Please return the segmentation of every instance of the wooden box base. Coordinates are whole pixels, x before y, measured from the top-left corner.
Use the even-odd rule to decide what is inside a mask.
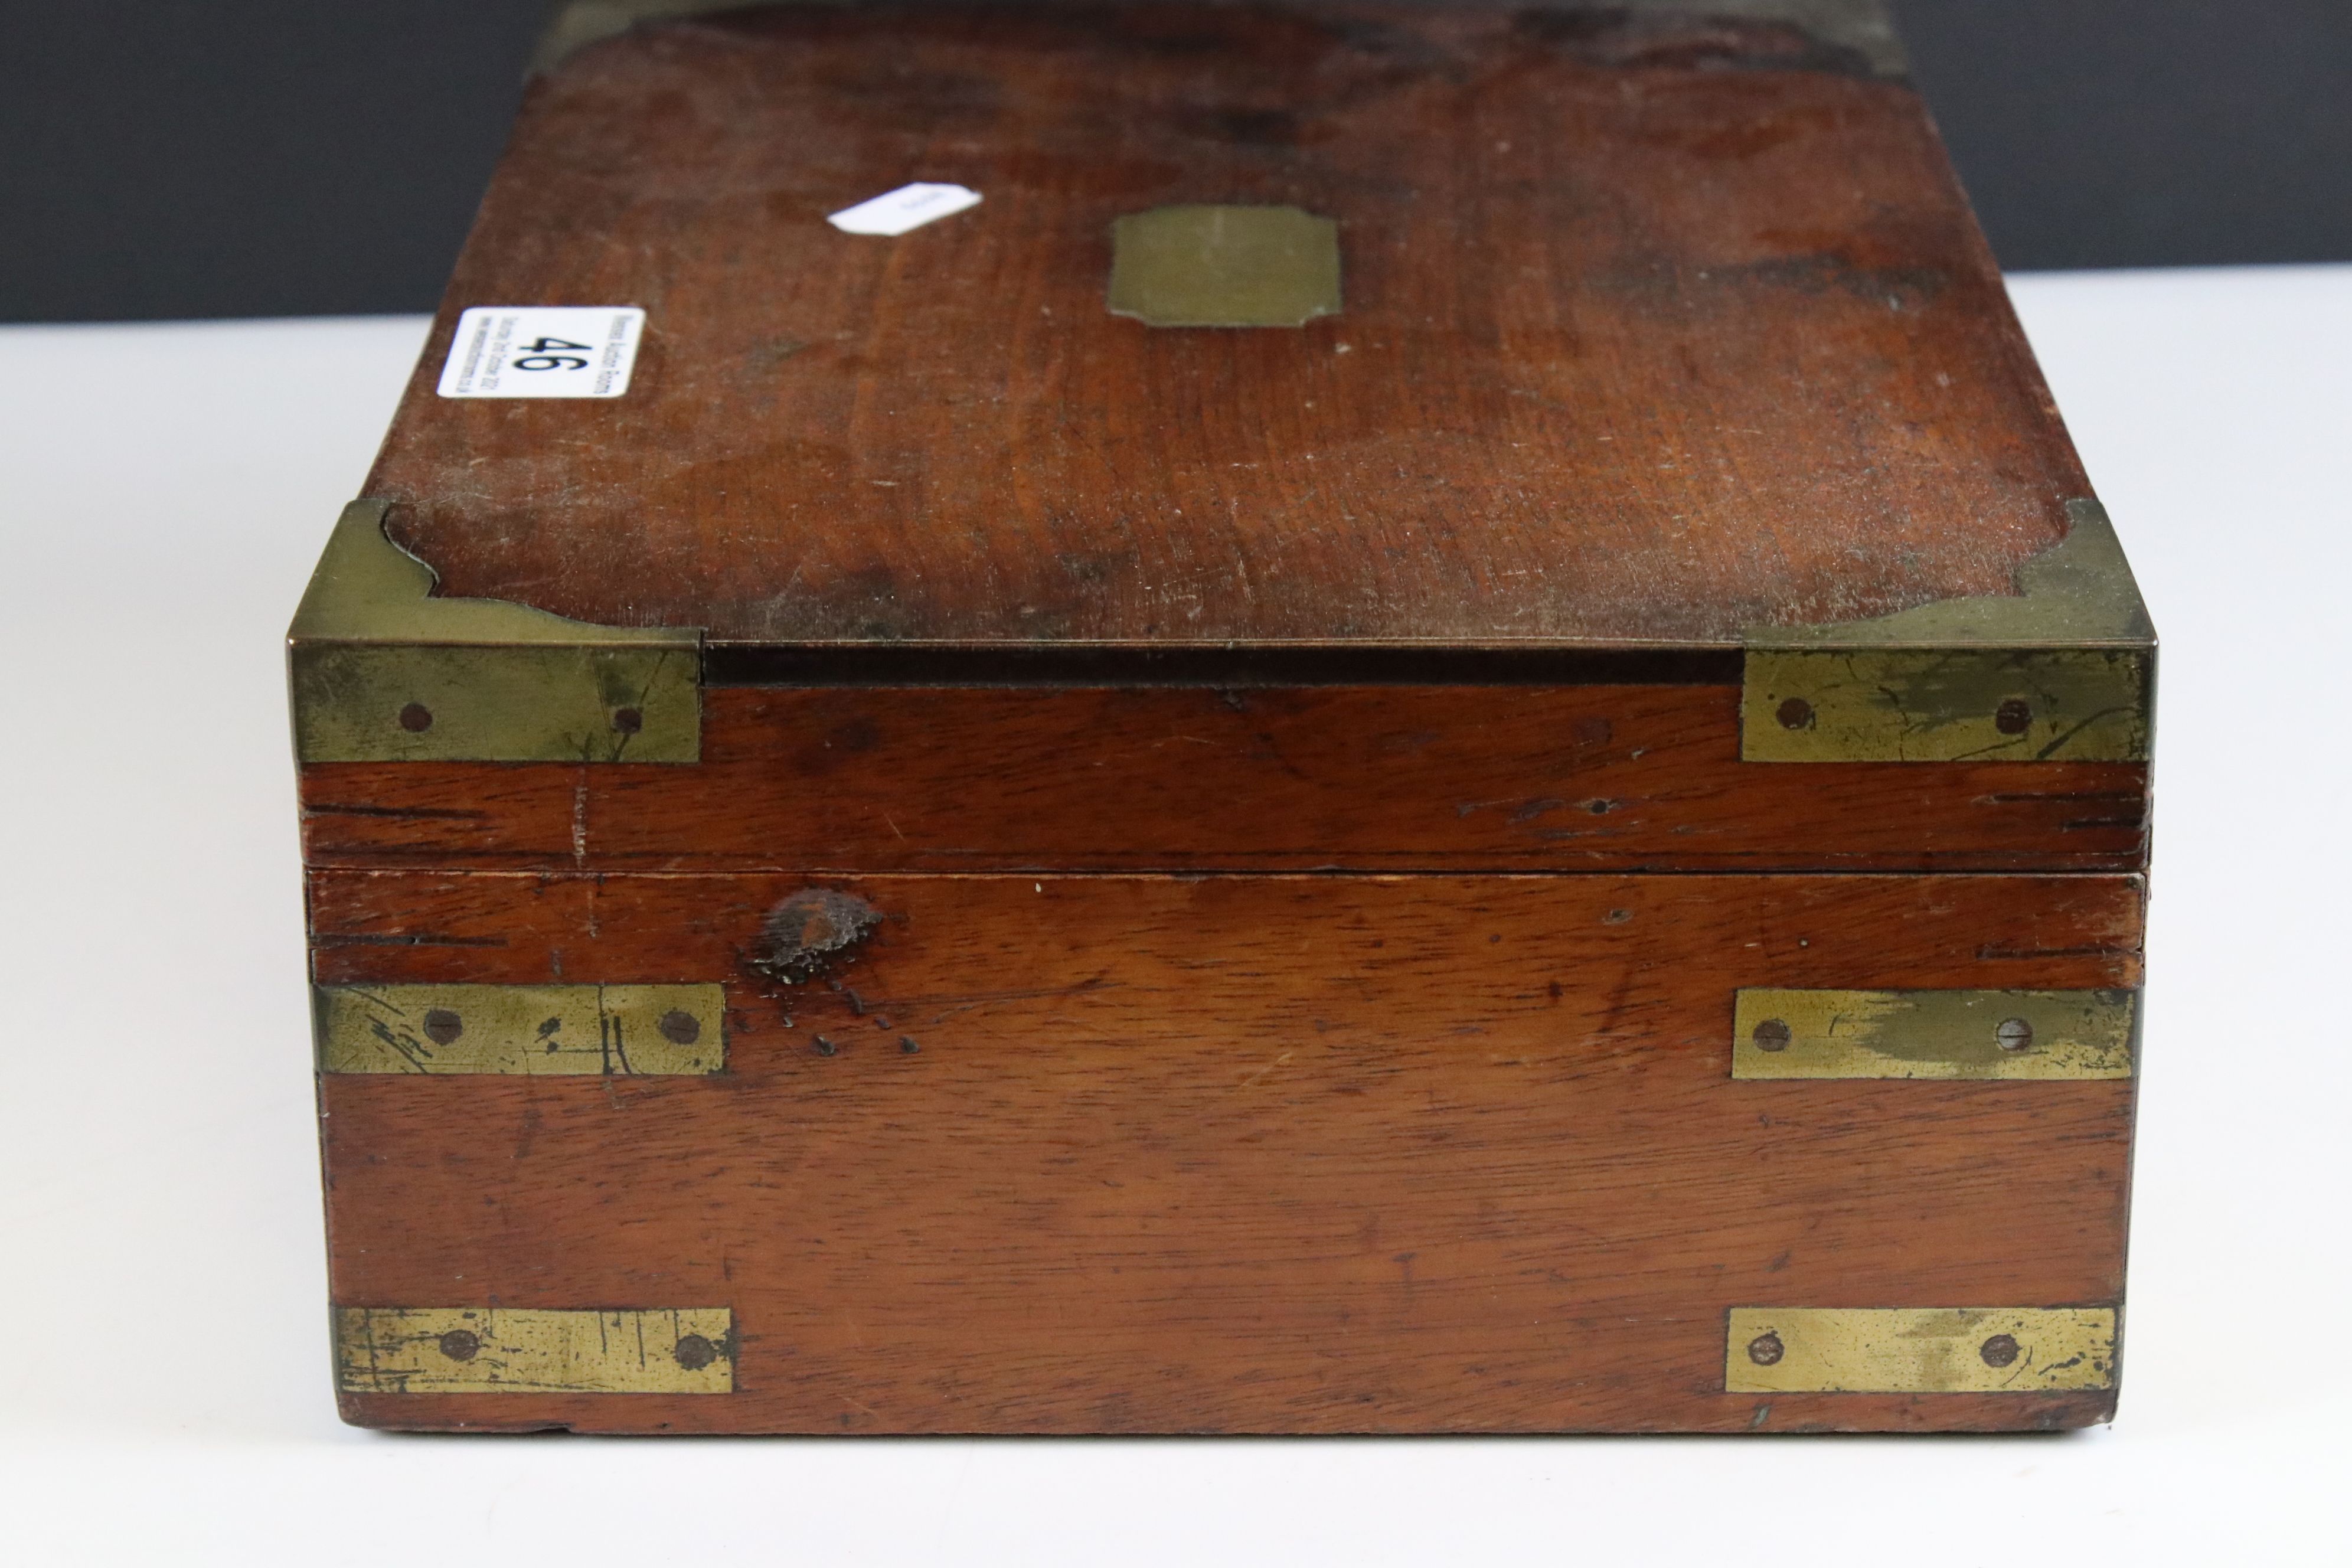
[[[2134,1081],[1746,1080],[1732,1076],[1734,995],[1741,986],[2122,989],[2137,984],[2141,885],[2136,876],[881,876],[492,874],[324,869],[311,880],[321,985],[558,984],[566,975],[724,986],[724,1068],[680,1075],[335,1072],[321,1077],[335,1300],[348,1308],[730,1311],[732,1378],[715,1393],[436,1392],[344,1371],[346,1417],[376,1426],[636,1432],[1304,1432],[1992,1430],[2075,1426],[2109,1417],[2115,1384],[2050,1392],[1729,1392],[1727,1316],[1737,1307],[2115,1307],[2121,1300]],[[870,906],[874,924],[791,984],[762,968],[772,913],[815,887]]]

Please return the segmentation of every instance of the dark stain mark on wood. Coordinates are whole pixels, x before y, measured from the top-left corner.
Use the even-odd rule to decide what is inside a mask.
[[[809,346],[803,342],[787,336],[775,338],[754,345],[745,355],[746,363],[757,373],[772,371]]]
[[[1939,295],[1950,281],[1943,269],[1926,266],[1869,266],[1834,250],[1771,258],[1761,260],[1698,270],[1694,276],[1704,281],[1786,288],[1814,295],[1834,288],[1858,300],[1883,303],[1893,309],[1916,308]]]
[[[751,959],[751,967],[786,984],[798,984],[824,974],[868,936],[880,921],[881,914],[863,899],[837,889],[811,888],[789,896],[770,913],[761,930],[762,955]]]

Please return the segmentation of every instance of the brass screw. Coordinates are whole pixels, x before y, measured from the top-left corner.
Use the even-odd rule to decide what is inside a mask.
[[[1775,716],[1782,727],[1792,731],[1811,728],[1814,720],[1814,711],[1811,704],[1803,699],[1791,697],[1780,703]]]
[[[446,1046],[457,1040],[464,1032],[463,1021],[457,1013],[444,1007],[426,1010],[423,1021],[424,1033],[436,1044]]]
[[[2032,718],[2031,706],[2022,700],[2011,699],[2000,703],[1994,717],[1996,729],[2001,733],[2013,736],[2024,734],[2030,727]]]
[[[2012,1017],[2000,1023],[1996,1029],[1996,1041],[2000,1049],[2007,1052],[2021,1052],[2030,1048],[2033,1041],[2033,1031],[2029,1022],[2021,1017]]]
[[[689,1333],[680,1337],[674,1349],[674,1358],[681,1367],[689,1372],[699,1371],[710,1365],[717,1358],[717,1349],[708,1338],[698,1334]]]
[[[444,1356],[453,1361],[463,1362],[470,1361],[479,1352],[480,1342],[477,1334],[466,1329],[456,1329],[445,1332],[438,1338],[438,1348]]]
[[[1780,1361],[1785,1353],[1785,1347],[1776,1332],[1769,1331],[1751,1340],[1747,1347],[1747,1352],[1751,1362],[1760,1366],[1770,1366]]]
[[[1759,1049],[1769,1052],[1778,1052],[1785,1049],[1792,1042],[1792,1030],[1785,1021],[1776,1018],[1769,1018],[1759,1024],[1753,1031],[1752,1039]]]
[[[699,1021],[692,1015],[682,1010],[673,1009],[664,1014],[656,1026],[662,1036],[672,1042],[681,1046],[693,1044],[698,1040],[701,1030]]]
[[[635,707],[622,707],[614,711],[611,721],[613,730],[625,734],[635,734],[640,731],[643,726],[642,710]]]
[[[1980,1348],[1980,1356],[1987,1365],[1996,1368],[2004,1368],[2014,1363],[2020,1352],[2018,1342],[2012,1336],[2003,1333],[1992,1336],[1984,1342]]]
[[[411,732],[422,732],[431,728],[435,719],[430,710],[421,703],[410,702],[400,709],[397,721],[403,729]]]

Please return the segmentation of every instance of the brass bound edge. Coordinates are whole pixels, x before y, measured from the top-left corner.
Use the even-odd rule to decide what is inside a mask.
[[[710,1075],[723,1070],[726,1061],[724,989],[717,984],[533,985],[409,984],[314,987],[315,1029],[320,1071],[341,1074],[571,1076]]]
[[[289,631],[289,671],[297,753],[301,762],[467,761],[675,763],[698,761],[700,749],[699,631],[692,628],[603,626],[495,600],[436,597],[433,569],[396,545],[383,531],[388,500],[364,498],[345,507]]]
[[[1928,1308],[1850,1309],[1737,1307],[1727,1313],[1725,1385],[1727,1393],[1927,1393],[2020,1394],[2111,1389],[2116,1382],[2117,1315],[2114,1308]]]
[[[338,1388],[346,1394],[727,1394],[734,1391],[736,1350],[731,1309],[715,1307],[643,1310],[520,1310],[486,1307],[385,1308],[344,1306],[334,1311]]]
[[[1870,620],[1823,626],[1750,627],[1743,636],[1742,758],[1753,762],[2145,761],[2152,745],[2155,637],[2133,576],[2103,507],[2088,499],[2068,501],[2069,535],[2020,570],[2014,596],[1952,598]]]
[[[1742,987],[1736,994],[1730,1076],[1737,1079],[1888,1079],[2050,1080],[2127,1079],[2133,1076],[2137,1018],[2137,994],[2123,990],[2051,992],[1971,990],[1872,991]]]

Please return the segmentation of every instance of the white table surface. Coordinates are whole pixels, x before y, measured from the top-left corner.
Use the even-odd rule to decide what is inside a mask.
[[[0,824],[0,1559],[28,1563],[1623,1563],[1982,1564],[2352,1562],[2352,1273],[2346,1152],[2352,1077],[2345,952],[2352,937],[2352,268],[2021,277],[2013,291],[2164,635],[2156,871],[2126,1381],[2117,1423],[2073,1436],[1967,1439],[772,1440],[400,1437],[342,1428],[331,1408],[294,810],[278,638],[338,505],[355,491],[423,331],[420,319],[0,330],[0,642],[6,761]]]

